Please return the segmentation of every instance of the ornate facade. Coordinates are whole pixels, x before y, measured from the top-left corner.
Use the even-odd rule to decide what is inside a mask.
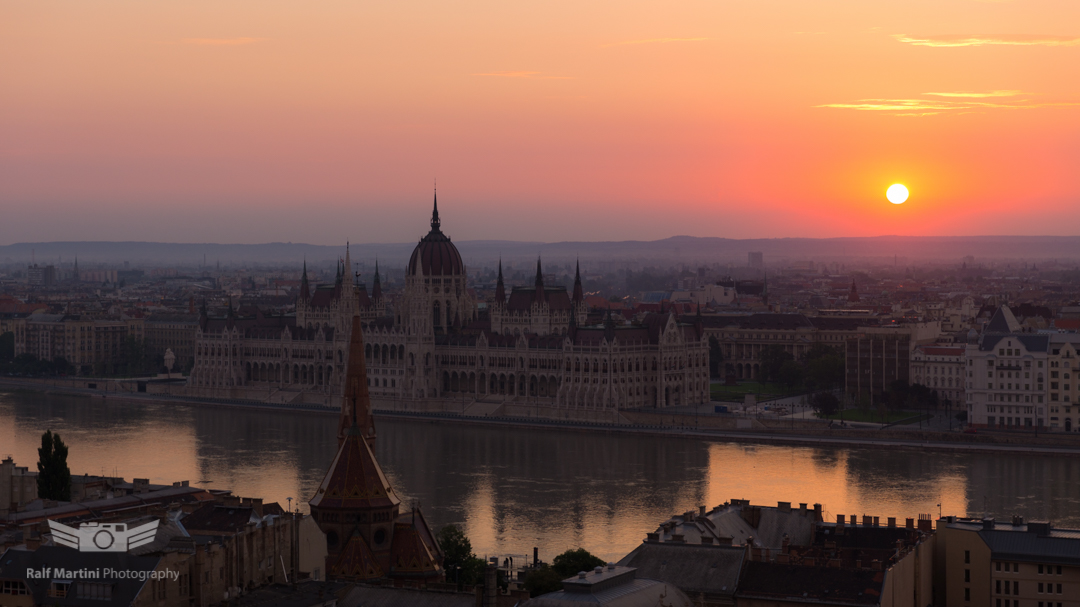
[[[280,402],[330,403],[330,396],[342,394],[341,371],[347,363],[346,339],[354,316],[362,322],[368,388],[377,407],[463,410],[479,402],[491,410],[500,406],[526,405],[559,409],[615,412],[627,407],[660,407],[705,403],[709,401],[707,337],[700,317],[687,324],[672,314],[651,314],[635,325],[618,324],[610,317],[602,324],[586,326],[588,312],[578,271],[572,293],[562,286],[545,286],[539,259],[533,287],[514,287],[507,297],[500,264],[496,295],[483,315],[467,283],[467,268],[450,238],[442,232],[436,200],[428,234],[419,241],[406,267],[405,290],[388,315],[376,274],[372,297],[349,276],[347,250],[345,270],[333,286],[310,288],[305,273],[295,316],[265,317],[256,312],[243,317],[231,310],[225,319],[202,318],[197,341],[196,365],[189,385],[203,396],[220,396],[223,389]]]

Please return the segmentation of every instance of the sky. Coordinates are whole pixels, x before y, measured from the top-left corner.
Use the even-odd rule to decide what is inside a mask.
[[[738,238],[902,235],[1076,235],[1080,228],[1080,2],[1067,0],[723,0],[672,2],[625,0],[424,2],[223,0],[62,2],[0,2],[0,243],[66,240],[144,240],[170,242],[409,242],[426,234],[434,183],[437,179],[443,230],[456,240],[653,240],[678,235]],[[902,206],[888,203],[884,193],[891,183],[905,183],[912,195]]]

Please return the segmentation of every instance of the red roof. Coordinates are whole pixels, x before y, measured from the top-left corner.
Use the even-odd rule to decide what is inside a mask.
[[[316,494],[310,501],[312,508],[358,509],[388,507],[398,505],[400,501],[380,467],[367,442],[354,427],[347,435]]]

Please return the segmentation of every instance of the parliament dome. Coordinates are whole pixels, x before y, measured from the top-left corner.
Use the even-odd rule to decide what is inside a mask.
[[[436,196],[431,223],[431,231],[421,239],[412,254],[407,266],[407,275],[412,276],[422,275],[427,276],[465,276],[465,268],[460,254],[455,245],[451,242],[449,237],[441,232]]]

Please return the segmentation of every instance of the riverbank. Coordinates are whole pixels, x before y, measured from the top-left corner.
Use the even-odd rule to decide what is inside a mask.
[[[1080,457],[1080,436],[1057,434],[1034,435],[1020,432],[987,432],[972,434],[891,427],[886,429],[840,428],[819,422],[794,422],[765,418],[745,418],[730,416],[706,416],[675,412],[625,411],[620,416],[620,423],[503,415],[467,415],[443,412],[374,409],[374,416],[432,423],[450,423],[537,429],[544,428],[584,432],[619,433],[741,443],[805,446],[841,446],[946,452],[966,452]],[[315,405],[270,403],[255,401],[213,399],[128,392],[106,392],[86,388],[60,387],[24,379],[0,378],[0,389],[92,398],[105,398],[114,402],[246,409],[256,411],[301,412],[332,416],[338,415],[337,409]]]

